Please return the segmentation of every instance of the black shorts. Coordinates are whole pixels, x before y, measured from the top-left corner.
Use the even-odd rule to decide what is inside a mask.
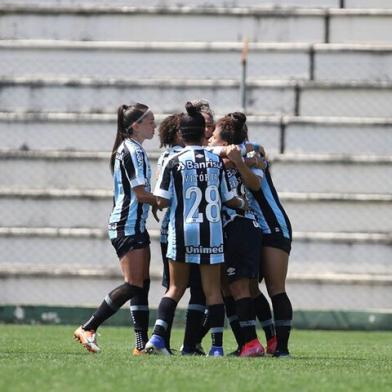
[[[270,247],[282,250],[283,251],[290,255],[291,247],[291,240],[285,237],[281,236],[266,234],[263,235],[262,246],[265,247]],[[260,261],[260,265],[259,270],[260,272],[258,281],[260,282],[263,280],[262,269],[263,259],[261,256]]]
[[[122,258],[128,251],[138,249],[142,249],[148,247],[150,243],[150,238],[148,233],[146,230],[142,233],[130,236],[124,236],[112,239],[111,242],[116,251],[119,258]]]
[[[262,233],[260,228],[255,226],[252,220],[245,218],[237,217],[224,228],[225,242],[225,270],[228,281],[230,283],[241,278],[246,278],[253,279],[258,277],[259,273],[259,267],[261,255],[262,237]]]
[[[161,243],[161,253],[162,255],[163,267],[162,286],[168,289],[170,284],[169,275],[169,264],[167,256],[166,258],[168,243]],[[198,289],[202,289],[201,277],[200,272],[199,265],[190,263],[190,274],[189,278],[188,287]]]
[[[262,246],[266,247],[270,247],[280,249],[287,253],[289,256],[291,249],[291,240],[287,238],[280,235],[278,236],[279,235],[264,234],[263,237]]]

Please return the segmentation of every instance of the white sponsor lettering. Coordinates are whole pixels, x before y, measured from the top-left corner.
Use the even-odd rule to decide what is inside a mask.
[[[214,168],[218,168],[218,169],[222,167],[222,165],[221,161],[216,161],[208,160],[204,162],[195,162],[191,160],[187,160],[183,163],[180,163],[178,169],[179,170],[185,169],[185,168],[189,170],[192,169],[201,169]]]
[[[212,174],[207,173],[207,174],[200,173],[199,175],[191,174],[187,174],[185,177],[185,182],[190,182],[194,183],[198,181],[203,182],[217,182],[219,181],[219,177],[218,174],[210,173]]]
[[[222,245],[214,247],[193,246],[186,246],[186,253],[189,254],[220,254],[224,252],[223,243]]]

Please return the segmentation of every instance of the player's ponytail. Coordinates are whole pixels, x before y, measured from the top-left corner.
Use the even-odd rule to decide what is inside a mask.
[[[187,102],[185,106],[185,108],[187,112],[188,115],[192,117],[196,116],[197,113],[200,113],[200,109],[194,105],[190,102]]]
[[[244,113],[240,112],[235,112],[229,114],[232,120],[234,129],[233,142],[233,144],[240,144],[247,140],[248,136],[248,131],[246,123],[246,116]]]
[[[148,106],[140,103],[138,103],[131,105],[126,105],[124,104],[118,107],[117,114],[117,131],[115,141],[112,150],[110,161],[110,167],[113,174],[117,150],[123,141],[131,136],[133,132],[133,124],[142,120],[145,116],[149,110]]]
[[[200,112],[200,108],[194,105],[190,102],[187,102],[185,106],[187,113],[182,113],[180,119],[180,129],[183,140],[187,143],[199,143],[204,135],[205,125],[205,120],[203,116]]]

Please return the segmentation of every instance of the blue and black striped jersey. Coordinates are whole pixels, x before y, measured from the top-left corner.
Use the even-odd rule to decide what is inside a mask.
[[[229,187],[227,175],[224,169],[222,158],[200,146],[187,146],[180,152],[168,159],[162,170],[155,189],[154,194],[171,201],[168,237],[168,249],[167,258],[175,260],[201,264],[215,264],[224,262],[223,235],[221,213],[222,202],[232,199],[236,194]]]
[[[253,220],[253,221],[257,222],[256,214],[251,207],[251,200],[253,199],[253,195],[243,183],[242,178],[240,174],[236,168],[227,168],[226,170],[230,186],[232,189],[236,189],[237,196],[238,196],[247,200],[249,205],[249,210],[245,211],[241,209],[232,209],[224,205],[223,204],[222,211],[223,226],[225,226],[229,223],[233,221],[237,217],[241,217]],[[259,169],[251,169],[255,174],[263,178],[263,172]]]
[[[264,176],[262,180],[260,190],[256,191],[250,191],[253,197],[250,202],[250,206],[256,214],[259,224],[262,230],[263,234],[282,236],[292,241],[292,230],[290,221],[283,207],[280,202],[279,197],[272,181],[268,163],[267,167],[264,172]]]
[[[160,173],[164,165],[168,158],[181,151],[184,147],[177,145],[172,147],[171,147],[164,151],[161,155],[158,160],[157,167],[157,172]],[[167,243],[168,239],[168,229],[170,213],[170,206],[166,211],[161,223],[160,234],[160,242],[163,243]]]
[[[117,151],[114,167],[114,205],[109,222],[109,236],[111,239],[123,236],[129,236],[141,233],[145,231],[145,225],[149,209],[149,205],[145,203],[138,203],[133,187],[144,185],[146,191],[151,192],[151,168],[145,151],[139,143],[132,139],[126,139],[119,147]]]

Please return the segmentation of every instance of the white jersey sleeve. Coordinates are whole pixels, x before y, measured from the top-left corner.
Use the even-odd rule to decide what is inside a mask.
[[[145,152],[139,147],[132,143],[125,143],[125,147],[122,155],[121,164],[124,170],[131,187],[132,188],[138,186],[147,184],[146,173],[146,166],[144,156]]]
[[[173,187],[172,185],[173,179],[171,169],[171,161],[169,158],[165,163],[161,171],[154,190],[154,195],[160,197],[164,198],[168,200],[171,200],[173,191]]]

